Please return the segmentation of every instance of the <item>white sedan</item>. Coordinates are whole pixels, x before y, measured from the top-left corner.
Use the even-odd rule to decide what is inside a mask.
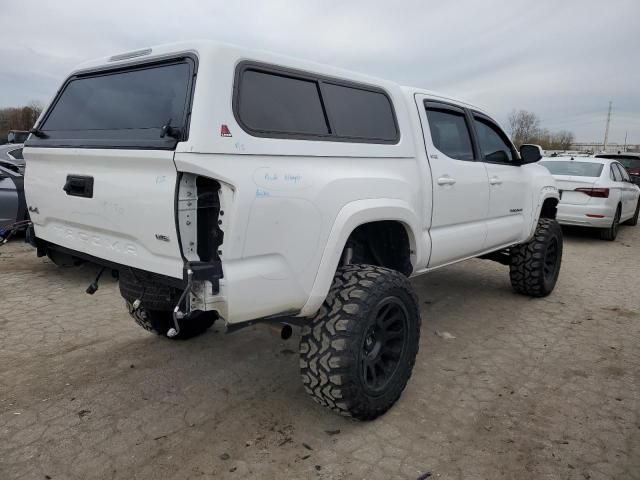
[[[637,224],[640,207],[640,188],[632,182],[626,170],[618,161],[604,158],[558,156],[560,157],[545,157],[539,163],[547,168],[554,177],[561,192],[561,199],[558,206],[557,219],[560,224],[599,228],[602,239],[615,241],[620,223]]]

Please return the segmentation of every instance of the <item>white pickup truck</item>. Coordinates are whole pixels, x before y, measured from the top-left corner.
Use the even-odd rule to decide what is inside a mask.
[[[490,258],[509,266],[513,288],[519,293],[542,297],[554,290],[562,255],[562,233],[554,219],[560,195],[550,173],[539,164],[540,148],[527,144],[518,152],[498,125],[482,109],[431,92],[291,58],[214,43],[194,42],[155,47],[87,62],[70,74],[38,121],[26,144],[26,195],[33,225],[29,237],[40,255],[48,255],[56,264],[90,260],[118,273],[121,292],[133,317],[144,328],[171,338],[184,338],[203,331],[219,318],[232,330],[259,322],[302,326],[300,365],[305,389],[321,404],[359,419],[372,419],[388,410],[401,394],[411,374],[419,344],[420,318],[418,303],[408,278],[472,257]]]

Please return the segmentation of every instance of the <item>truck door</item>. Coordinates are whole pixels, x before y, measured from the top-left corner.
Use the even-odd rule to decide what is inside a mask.
[[[479,160],[471,139],[471,129],[468,116],[463,108],[451,104],[433,100],[423,95],[416,95],[416,101],[422,125],[426,151],[431,171],[433,200],[432,205],[430,234],[433,246],[428,267],[436,267],[472,256],[482,251],[487,231],[486,221],[489,205],[489,187],[485,164]]]
[[[518,158],[514,148],[506,135],[495,122],[485,115],[478,112],[472,112],[474,129],[482,160],[486,167],[489,185],[489,212],[487,224],[488,229],[485,250],[496,248],[519,242],[525,233],[525,225],[530,225],[528,220],[532,214],[532,198],[526,170],[515,162]]]

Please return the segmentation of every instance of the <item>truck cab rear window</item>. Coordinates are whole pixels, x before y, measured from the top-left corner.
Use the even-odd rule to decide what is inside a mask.
[[[130,69],[84,75],[73,77],[67,82],[39,128],[42,133],[39,137],[32,135],[28,146],[58,146],[124,148],[146,148],[173,149],[178,141],[185,138],[187,126],[193,70],[193,61],[184,60]],[[162,137],[163,129],[167,125],[171,127],[167,132]]]
[[[260,68],[256,66],[241,64],[238,68],[234,101],[234,112],[239,123],[249,134],[262,137],[369,143],[397,143],[399,134],[392,104],[387,95],[381,90],[331,79],[272,68]]]

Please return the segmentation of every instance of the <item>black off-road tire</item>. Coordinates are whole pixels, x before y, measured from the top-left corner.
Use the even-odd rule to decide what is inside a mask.
[[[146,330],[161,336],[167,336],[167,332],[174,327],[172,313],[181,296],[181,290],[158,282],[152,274],[128,269],[124,269],[119,272],[119,284],[120,292],[125,300],[129,313],[137,324]],[[179,321],[180,331],[178,335],[170,338],[175,339],[187,339],[201,334],[211,327],[217,318],[217,314],[213,312],[195,312],[187,319]],[[133,303],[139,299],[141,303],[138,309],[133,309]]]
[[[640,213],[640,200],[639,198],[635,211],[634,216],[630,219],[625,222],[625,225],[633,226],[637,226],[638,220]]]
[[[513,289],[520,294],[535,297],[543,297],[549,295],[554,289],[559,273],[561,264],[563,245],[562,231],[558,223],[552,219],[540,218],[533,239],[526,243],[511,248],[510,278]]]
[[[418,350],[421,321],[417,298],[407,278],[397,271],[370,265],[348,265],[338,269],[327,298],[317,315],[303,328],[300,346],[300,365],[302,378],[305,389],[316,402],[344,416],[350,416],[360,420],[371,420],[385,413],[399,398],[410,378]]]
[[[134,309],[131,303],[126,302],[129,313],[136,323],[144,329],[157,335],[177,340],[185,340],[199,335],[203,333],[213,325],[217,318],[217,314],[213,311],[203,312],[195,312],[187,319],[179,320],[180,331],[175,337],[167,337],[167,333],[174,325],[172,315],[172,311],[162,310],[147,310],[143,308]]]
[[[611,227],[602,229],[600,231],[600,237],[602,240],[613,241],[617,238],[618,231],[619,231],[621,212],[621,208],[619,205],[614,216]]]

